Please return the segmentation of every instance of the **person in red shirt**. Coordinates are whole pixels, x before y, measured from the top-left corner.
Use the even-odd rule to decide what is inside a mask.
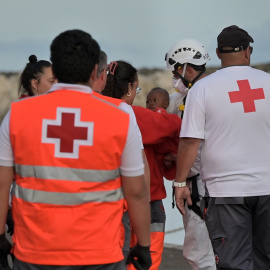
[[[164,89],[159,87],[155,87],[148,93],[146,101],[146,108],[136,106],[132,106],[135,113],[138,125],[141,131],[144,147],[150,170],[150,194],[151,216],[151,226],[150,230],[151,234],[151,246],[150,246],[152,262],[151,270],[155,270],[159,268],[162,258],[165,232],[165,220],[166,218],[162,199],[166,198],[166,192],[164,184],[164,177],[169,180],[174,180],[176,172],[176,156],[179,140],[179,136],[181,124],[181,119],[177,115],[169,114],[165,111],[169,104],[169,93]]]

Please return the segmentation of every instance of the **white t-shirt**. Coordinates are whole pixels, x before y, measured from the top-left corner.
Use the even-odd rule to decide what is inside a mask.
[[[144,165],[142,160],[141,143],[134,122],[130,121],[127,140],[121,159],[121,163],[120,167],[121,175],[130,177],[142,175],[144,174]],[[5,117],[1,125],[0,134],[0,166],[8,166],[10,167],[14,165],[14,159],[13,152],[10,140],[9,132],[9,128],[10,110]],[[79,85],[63,84],[54,84],[49,92],[58,90],[63,89],[67,89],[80,91],[88,93],[92,93],[92,90],[88,87]]]
[[[121,102],[119,106],[120,109],[124,111],[130,115],[130,122],[134,125],[134,129],[135,128],[140,140],[141,145],[141,149],[145,149],[144,148],[142,140],[142,136],[136,120],[136,117],[132,108],[132,107],[125,102]]]
[[[202,139],[201,150],[201,177],[205,182],[211,197],[233,197],[270,195],[270,145],[269,141],[270,135],[270,74],[247,66],[233,66],[219,70],[197,82],[190,90],[187,99],[185,112],[181,130],[180,137],[189,137]]]

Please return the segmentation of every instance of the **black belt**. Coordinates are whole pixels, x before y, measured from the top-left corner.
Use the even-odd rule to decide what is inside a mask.
[[[188,208],[195,212],[195,213],[203,219],[203,213],[200,208],[197,204],[200,200],[200,196],[198,191],[197,178],[200,175],[198,174],[192,177],[187,178],[186,181],[191,181],[192,183],[192,188],[191,195],[192,205],[188,205]],[[174,197],[175,193],[175,189],[173,186],[172,199],[172,208],[176,207],[175,206],[175,202]]]
[[[186,181],[191,181],[192,183],[192,188],[191,195],[192,205],[188,205],[188,208],[192,210],[199,216],[203,219],[203,212],[202,212],[200,207],[196,203],[200,201],[200,196],[198,191],[197,178],[200,175],[198,174],[194,176],[186,179],[188,180]]]

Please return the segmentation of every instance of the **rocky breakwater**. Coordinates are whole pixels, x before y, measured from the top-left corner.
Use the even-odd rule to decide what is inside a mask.
[[[161,87],[166,89],[170,94],[174,92],[172,85],[172,72],[164,69],[145,69],[147,68],[138,70],[139,85],[142,89],[140,93],[135,97],[134,104],[145,107],[145,103],[147,94],[152,88],[157,87]],[[0,123],[8,110],[12,102],[18,99],[18,93],[19,73],[0,73]],[[270,73],[270,64],[262,64],[258,65],[252,66]],[[207,67],[206,74],[208,75],[216,71],[217,67]]]
[[[171,72],[157,69],[143,69],[138,71],[139,84],[142,89],[140,93],[136,97],[134,101],[134,105],[145,106],[145,102],[147,94],[153,87],[161,87],[167,89],[170,93],[173,91],[171,83]],[[18,88],[20,73],[0,73],[0,123],[4,116],[10,107],[11,103],[18,99]]]
[[[19,78],[20,74],[16,73],[1,73],[0,76],[0,122],[1,122],[4,116],[10,107],[11,103],[17,99],[18,99],[18,86]]]

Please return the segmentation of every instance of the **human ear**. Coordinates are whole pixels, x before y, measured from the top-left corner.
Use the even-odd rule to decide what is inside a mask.
[[[100,76],[101,81],[104,82],[105,81],[106,83],[107,78],[106,74],[107,76],[106,72],[107,72],[105,68],[101,73]]]
[[[247,49],[243,52],[245,53],[245,57],[246,59],[250,59],[250,54],[251,56],[249,47],[247,47]]]
[[[98,64],[96,64],[91,74],[88,82],[90,87],[92,87],[93,83],[98,79]]]
[[[219,59],[220,59],[220,56],[218,48],[216,48],[216,54]]]
[[[164,106],[166,110],[169,105],[169,101],[165,101]]]
[[[36,79],[32,79],[31,81],[31,85],[32,89],[36,90],[38,86],[38,81]]]

